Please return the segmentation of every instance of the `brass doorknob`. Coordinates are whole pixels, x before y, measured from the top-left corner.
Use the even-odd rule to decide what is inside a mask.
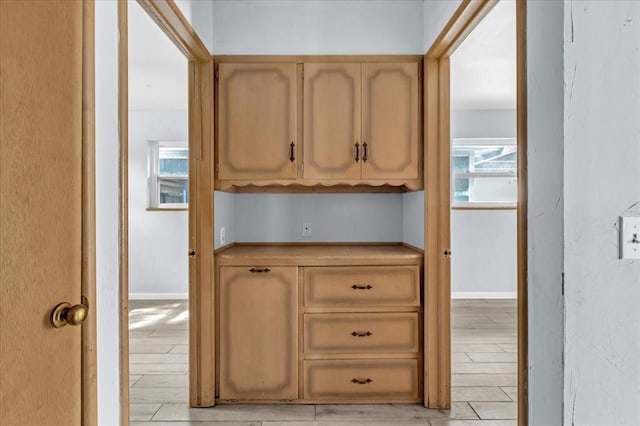
[[[61,328],[68,324],[69,325],[76,326],[82,324],[88,315],[88,306],[81,304],[72,305],[66,302],[64,302],[57,305],[52,311],[50,319],[51,325],[55,328]]]

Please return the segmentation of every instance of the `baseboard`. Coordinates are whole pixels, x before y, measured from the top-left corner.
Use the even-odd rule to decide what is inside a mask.
[[[129,299],[132,300],[188,300],[188,293],[129,293]]]
[[[517,299],[517,292],[452,292],[451,297],[453,299]]]

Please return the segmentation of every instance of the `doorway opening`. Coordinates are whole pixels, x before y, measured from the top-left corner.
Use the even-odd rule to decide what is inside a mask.
[[[154,414],[165,401],[188,402],[188,324],[189,320],[188,297],[189,278],[188,241],[189,165],[188,60],[140,5],[135,2],[127,2],[128,12],[128,225],[129,381],[129,417],[131,421],[146,420],[149,413]]]
[[[517,416],[517,152],[516,100],[516,2],[499,1],[450,56],[451,178],[451,265],[452,401],[466,401],[481,419],[515,420]]]

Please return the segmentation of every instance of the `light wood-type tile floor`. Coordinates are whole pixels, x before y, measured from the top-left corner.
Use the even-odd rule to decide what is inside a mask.
[[[130,393],[132,426],[181,426],[185,425],[206,426],[406,426],[421,425],[500,426],[515,425],[517,409],[516,344],[516,300],[453,300],[452,305],[452,409],[447,411],[426,409],[418,405],[397,404],[379,405],[225,405],[207,409],[192,409],[188,407],[188,309],[186,301],[131,301],[130,306]]]

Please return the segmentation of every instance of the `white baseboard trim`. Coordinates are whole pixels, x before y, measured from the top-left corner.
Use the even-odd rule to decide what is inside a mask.
[[[451,299],[517,299],[517,292],[452,292]]]
[[[188,293],[129,293],[129,299],[132,300],[188,300]]]

